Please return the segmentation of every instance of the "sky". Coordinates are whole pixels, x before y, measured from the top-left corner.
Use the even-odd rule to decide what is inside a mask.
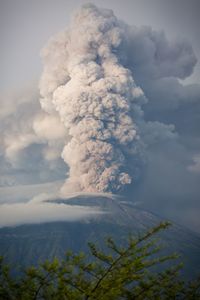
[[[145,145],[144,150],[139,150],[140,156],[144,155],[144,160],[127,153],[129,164],[136,165],[136,160],[140,162],[135,169],[139,169],[135,184],[131,184],[125,193],[129,200],[134,201],[141,207],[176,221],[200,233],[200,223],[199,219],[200,207],[199,197],[200,191],[199,185],[200,173],[200,141],[199,137],[200,119],[200,63],[199,14],[200,4],[198,0],[170,0],[104,1],[91,1],[98,6],[112,9],[118,19],[123,20],[126,24],[136,26],[139,30],[128,28],[126,45],[122,46],[122,53],[126,53],[127,58],[124,64],[132,73],[136,84],[135,89],[140,88],[144,93],[147,103],[138,106],[144,113],[143,117],[133,116],[137,119],[136,124],[140,129],[140,136]],[[16,203],[20,200],[24,202],[30,200],[28,208],[32,209],[31,198],[50,189],[59,189],[69,170],[60,155],[68,137],[68,131],[53,113],[49,118],[45,114],[45,109],[41,110],[40,105],[45,102],[40,101],[38,82],[46,70],[51,74],[51,62],[45,62],[45,54],[41,59],[41,50],[46,44],[49,38],[61,31],[69,25],[72,13],[87,1],[45,0],[41,1],[19,0],[15,1],[7,0],[0,0],[0,7],[1,64],[2,68],[0,82],[1,94],[0,98],[1,104],[0,118],[2,133],[0,142],[1,166],[0,182],[1,204],[0,210],[11,219],[10,224],[19,224],[20,216],[13,213]],[[161,62],[152,55],[151,41],[159,54]],[[48,82],[44,80],[40,89],[43,94]],[[47,53],[53,57],[53,51],[47,46]],[[69,165],[74,163],[65,158]],[[27,206],[23,209],[28,216]],[[123,141],[118,144],[121,150]],[[29,219],[23,215],[22,220]],[[54,49],[59,52],[59,47]],[[44,212],[44,221],[46,216]]]
[[[46,41],[53,35],[64,28],[69,24],[71,13],[82,4],[89,1],[50,0],[36,1],[28,0],[18,0],[13,2],[12,0],[0,0],[1,12],[0,25],[1,47],[1,65],[4,71],[1,74],[1,87],[4,91],[23,86],[33,80],[37,80],[42,70],[41,61],[39,54]],[[182,37],[190,41],[194,48],[196,55],[200,58],[200,45],[199,32],[200,22],[199,18],[200,4],[198,0],[170,0],[166,1],[162,0],[124,0],[126,1],[118,0],[97,0],[91,2],[100,6],[113,9],[117,17],[121,18],[131,25],[148,25],[157,30],[164,30],[168,36],[178,38]],[[200,73],[200,63],[198,63],[193,74],[189,80],[194,81],[198,81]]]

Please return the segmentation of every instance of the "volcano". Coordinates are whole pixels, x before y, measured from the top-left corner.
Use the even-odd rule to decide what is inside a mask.
[[[124,242],[129,235],[136,236],[154,226],[158,225],[164,219],[148,211],[140,209],[133,203],[121,198],[110,198],[102,196],[85,196],[81,195],[68,199],[59,199],[53,200],[57,203],[64,203],[72,205],[91,206],[99,207],[103,213],[91,216],[78,221],[62,222],[55,222],[36,224],[22,225],[14,227],[4,227],[0,229],[0,254],[4,256],[7,262],[12,265],[18,266],[20,269],[30,265],[35,265],[39,262],[55,257],[62,258],[68,249],[76,252],[83,251],[88,252],[88,242],[94,242],[101,246],[106,238],[110,236],[116,241],[120,243]],[[184,262],[183,275],[189,278],[195,277],[200,269],[200,237],[188,229],[174,223],[170,228],[165,231],[159,233],[159,243],[164,246],[164,250],[165,254],[170,254],[176,252],[180,254],[180,261]]]

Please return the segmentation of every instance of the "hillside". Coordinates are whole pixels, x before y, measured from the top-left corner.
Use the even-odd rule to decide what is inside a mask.
[[[67,222],[54,222],[42,224],[22,225],[15,227],[5,227],[0,229],[0,254],[5,256],[6,260],[10,263],[20,268],[31,264],[35,264],[48,258],[49,259],[55,256],[62,257],[67,250],[71,249],[77,252],[81,250],[87,250],[87,245],[88,241],[93,241],[102,246],[102,240],[108,236],[114,237],[114,239],[123,243],[128,235],[133,235],[138,234],[155,225],[162,221],[161,218],[147,211],[139,209],[129,202],[119,199],[112,199],[104,197],[87,197],[82,196],[67,200],[60,199],[54,200],[58,203],[66,202],[72,204],[96,206],[100,206],[104,213],[100,215],[88,218],[81,221]],[[196,276],[200,267],[200,237],[189,230],[178,225],[174,225],[166,231],[159,234],[160,242],[165,248],[165,253],[177,252],[181,254],[181,259],[184,263],[184,276],[189,277]]]

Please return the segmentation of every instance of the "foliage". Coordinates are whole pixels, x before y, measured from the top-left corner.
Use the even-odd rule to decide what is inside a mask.
[[[76,255],[69,251],[61,262],[55,258],[52,262],[47,261],[38,267],[31,267],[25,270],[23,276],[17,279],[11,276],[9,266],[5,265],[2,258],[0,262],[0,299],[5,300],[34,300],[38,299],[57,300],[74,299],[89,300],[93,299],[100,300],[107,300],[128,299],[132,300],[157,299],[180,299],[191,300],[200,299],[200,280],[190,283],[186,283],[180,278],[179,274],[180,264],[159,272],[154,270],[156,266],[175,259],[177,255],[163,256],[157,256],[160,249],[157,242],[152,239],[156,233],[168,227],[170,223],[166,222],[160,224],[141,236],[137,238],[130,237],[125,247],[119,246],[109,237],[106,242],[107,250],[104,251],[97,248],[95,244],[90,243],[89,246],[92,257],[89,258],[83,253]]]

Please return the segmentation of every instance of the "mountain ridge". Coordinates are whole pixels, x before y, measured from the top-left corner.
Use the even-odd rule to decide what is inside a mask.
[[[94,242],[102,246],[105,238],[111,235],[118,243],[124,243],[129,235],[139,235],[163,221],[161,217],[139,208],[130,202],[123,199],[112,199],[104,197],[98,197],[80,196],[72,199],[55,199],[54,202],[59,203],[64,203],[72,205],[95,206],[99,207],[104,213],[88,217],[82,220],[70,222],[58,221],[46,223],[36,224],[19,225],[15,227],[5,227],[0,229],[0,254],[5,256],[6,261],[12,264],[17,265],[23,268],[32,264],[34,265],[47,259],[51,259],[56,256],[60,258],[64,257],[66,251],[70,249],[75,252],[83,251],[88,252],[87,242]],[[183,273],[185,276],[190,278],[196,276],[200,267],[200,237],[195,233],[175,223],[173,226],[158,235],[161,244],[165,249],[163,253],[168,254],[173,252],[177,252],[181,254],[180,262],[182,259],[185,265]]]

